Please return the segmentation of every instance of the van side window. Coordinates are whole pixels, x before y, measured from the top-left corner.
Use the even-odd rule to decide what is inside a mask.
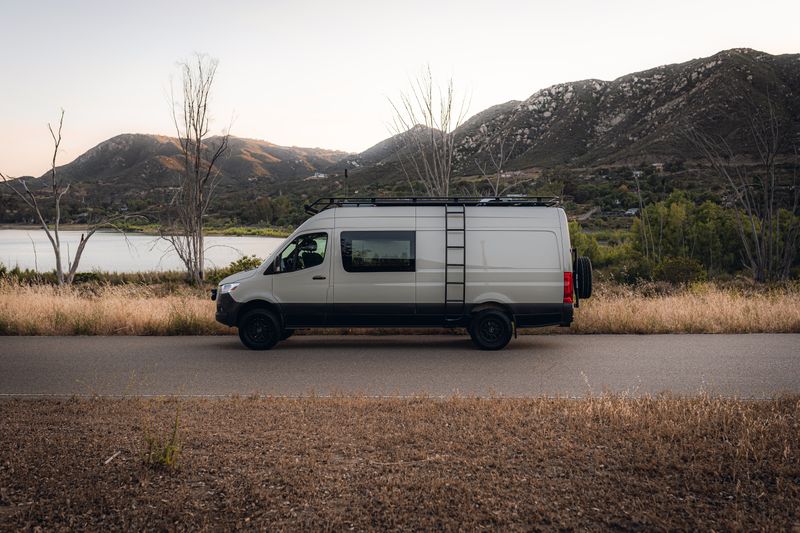
[[[308,268],[322,264],[325,256],[327,245],[327,233],[312,233],[299,236],[286,246],[276,260],[275,269],[276,272],[291,272]]]
[[[341,235],[341,251],[343,267],[347,272],[415,272],[415,231],[344,231]]]

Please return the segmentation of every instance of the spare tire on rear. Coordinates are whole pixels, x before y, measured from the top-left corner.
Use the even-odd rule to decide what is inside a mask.
[[[579,299],[585,299],[591,297],[592,291],[592,267],[590,259],[586,256],[582,256],[577,258],[574,269],[575,279],[575,290]]]

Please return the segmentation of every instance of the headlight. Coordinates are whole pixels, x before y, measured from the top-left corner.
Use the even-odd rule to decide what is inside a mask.
[[[231,292],[237,288],[237,287],[241,284],[237,282],[235,283],[230,283],[222,285],[220,290],[221,294],[226,294]]]

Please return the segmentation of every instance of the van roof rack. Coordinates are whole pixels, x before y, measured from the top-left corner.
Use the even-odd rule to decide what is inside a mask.
[[[310,204],[305,204],[305,211],[313,215],[330,208],[341,207],[370,207],[393,206],[447,206],[451,205],[468,206],[481,206],[486,205],[496,207],[553,207],[559,205],[560,199],[556,196],[524,196],[462,197],[458,196],[436,197],[406,196],[404,197],[326,197],[320,198]]]

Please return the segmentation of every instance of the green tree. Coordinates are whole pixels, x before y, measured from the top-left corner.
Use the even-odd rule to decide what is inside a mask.
[[[593,264],[599,264],[601,259],[600,254],[600,246],[595,236],[583,232],[579,222],[572,220],[569,224],[569,228],[571,245],[577,250],[578,255],[589,257]]]

